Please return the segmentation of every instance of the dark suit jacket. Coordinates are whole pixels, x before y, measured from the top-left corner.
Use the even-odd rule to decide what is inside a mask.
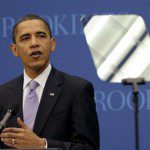
[[[37,114],[33,131],[39,136],[47,139],[48,144],[48,148],[55,148],[55,147],[59,148],[75,150],[99,150],[99,129],[96,111],[95,107],[93,87],[92,84],[85,80],[77,77],[71,76],[57,70],[52,67],[52,69],[45,86],[42,97]],[[16,119],[19,115],[23,120],[22,107],[23,80],[23,74],[21,76],[1,86],[0,87],[0,102],[5,108],[12,104],[18,104],[20,108],[17,116],[13,118],[8,122],[7,127],[19,127],[17,124]],[[8,147],[5,145],[1,144],[2,149]],[[50,95],[50,93],[54,93],[54,96]]]

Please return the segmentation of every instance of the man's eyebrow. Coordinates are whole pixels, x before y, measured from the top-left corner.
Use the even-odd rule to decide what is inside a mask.
[[[42,31],[38,31],[38,32],[35,33],[37,34],[41,34],[48,35],[46,33]]]
[[[20,36],[20,39],[25,36],[29,36],[29,34],[27,33],[23,34]]]
[[[25,33],[21,35],[20,38],[21,39],[23,37],[31,35],[29,33]],[[38,32],[35,33],[37,34],[41,34],[48,35],[46,33],[42,31],[38,31]]]

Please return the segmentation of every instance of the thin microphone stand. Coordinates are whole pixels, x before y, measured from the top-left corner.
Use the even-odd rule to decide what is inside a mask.
[[[134,117],[135,133],[135,150],[139,150],[139,120],[138,111],[139,113],[138,106],[138,102],[139,104],[138,99],[138,95],[139,91],[138,88],[138,84],[145,84],[145,82],[143,78],[126,78],[128,79],[123,79],[122,82],[124,85],[133,85],[133,99],[134,113]]]

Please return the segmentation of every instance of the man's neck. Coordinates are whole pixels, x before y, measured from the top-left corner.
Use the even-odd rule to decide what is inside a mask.
[[[42,73],[48,66],[47,64],[46,66],[42,68],[30,69],[25,69],[25,71],[29,78],[30,77],[32,79],[34,79]]]

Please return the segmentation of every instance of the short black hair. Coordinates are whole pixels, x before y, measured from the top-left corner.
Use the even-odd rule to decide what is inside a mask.
[[[47,21],[44,20],[44,19],[37,15],[33,14],[29,14],[27,15],[26,15],[20,18],[15,24],[13,28],[12,35],[13,43],[16,43],[16,38],[15,40],[17,33],[17,27],[20,23],[25,21],[28,20],[35,20],[33,19],[41,20],[44,24],[49,33],[50,38],[52,38],[51,28],[50,27]]]

